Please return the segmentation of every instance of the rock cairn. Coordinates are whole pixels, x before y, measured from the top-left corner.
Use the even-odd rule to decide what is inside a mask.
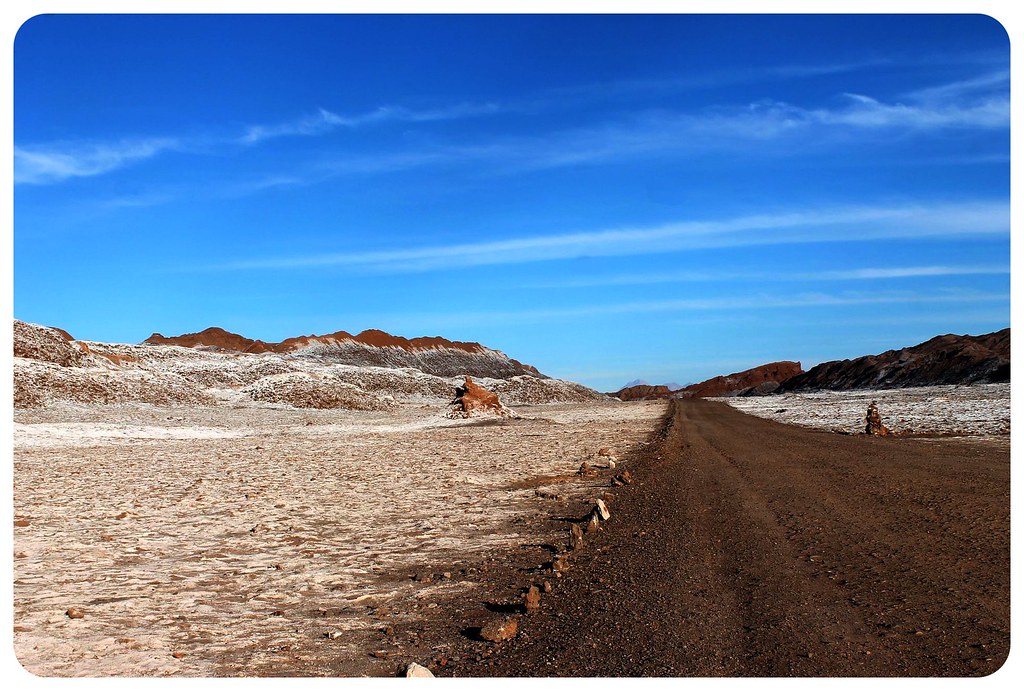
[[[886,428],[882,422],[880,414],[878,410],[877,403],[873,401],[868,407],[865,420],[865,433],[869,435],[878,436],[887,436],[891,434],[890,430]]]

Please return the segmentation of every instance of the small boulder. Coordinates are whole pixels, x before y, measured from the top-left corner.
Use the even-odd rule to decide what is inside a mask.
[[[405,678],[433,678],[434,676],[429,669],[415,662],[411,662],[407,667],[405,673]]]
[[[591,534],[596,533],[599,529],[599,524],[600,520],[597,513],[596,508],[591,514],[588,522],[586,528],[586,533]]]
[[[597,499],[595,505],[596,513],[600,518],[602,520],[606,521],[610,519],[610,512],[604,500],[602,499]]]
[[[85,614],[83,611],[72,607],[67,610],[65,614],[68,618],[73,619],[80,619],[84,618]]]
[[[517,634],[518,630],[518,621],[514,618],[508,617],[506,618],[494,619],[488,622],[481,628],[480,633],[481,638],[488,641],[499,642],[509,640]]]

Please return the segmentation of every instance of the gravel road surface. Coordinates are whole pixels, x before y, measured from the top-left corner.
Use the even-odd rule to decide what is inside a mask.
[[[630,463],[634,484],[615,489],[611,520],[572,557],[572,568],[557,580],[537,571],[520,570],[518,579],[553,579],[555,590],[543,598],[540,612],[519,615],[519,636],[504,643],[465,642],[465,651],[436,672],[448,676],[979,676],[998,670],[1009,652],[1009,453],[1006,445],[842,435],[799,428],[749,416],[716,401],[675,401],[663,437]]]

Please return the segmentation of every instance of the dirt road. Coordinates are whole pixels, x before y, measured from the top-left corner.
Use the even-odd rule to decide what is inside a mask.
[[[676,401],[665,437],[632,463],[635,484],[617,490],[611,522],[574,557],[573,567],[544,600],[541,612],[520,617],[520,636],[504,644],[467,643],[482,659],[458,657],[439,674],[499,676],[778,676],[961,676],[989,674],[999,668],[1009,651],[1009,454],[1005,448],[975,443],[840,435],[803,429],[747,416],[719,402]]]

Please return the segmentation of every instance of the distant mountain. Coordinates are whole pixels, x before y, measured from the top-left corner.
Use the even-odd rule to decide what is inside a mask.
[[[344,331],[319,336],[313,335],[292,337],[277,343],[251,339],[214,326],[200,332],[167,337],[155,332],[143,344],[177,346],[232,351],[251,354],[268,353],[287,354],[337,364],[402,368],[411,367],[431,375],[443,377],[469,375],[480,378],[505,378],[522,375],[545,377],[536,368],[508,357],[503,353],[474,342],[450,341],[440,337],[421,337],[409,339],[377,330],[366,330],[354,335]]]
[[[643,379],[635,379],[624,384],[622,389],[626,389],[637,386],[649,386],[649,382]]]
[[[686,397],[712,397],[750,395],[764,395],[772,392],[779,388],[780,384],[803,372],[800,362],[788,361],[779,361],[758,366],[744,371],[723,376],[718,376],[699,383],[690,385],[682,389],[679,394]]]
[[[607,394],[618,398],[623,401],[650,400],[665,398],[671,398],[674,392],[667,387],[662,385],[654,386],[643,384],[636,385],[625,387],[616,392]]]
[[[998,332],[977,336],[951,334],[939,336],[915,346],[852,359],[822,363],[784,382],[779,391],[801,391],[821,389],[838,390],[869,388],[894,388],[948,384],[968,384],[990,382],[1008,382],[1010,377],[1010,328]]]

